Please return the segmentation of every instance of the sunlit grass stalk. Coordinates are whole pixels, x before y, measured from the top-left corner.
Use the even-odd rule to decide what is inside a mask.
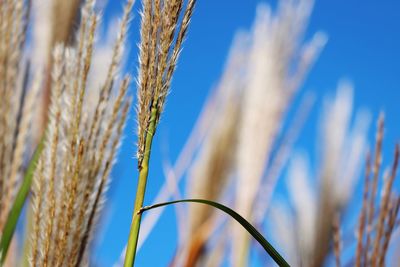
[[[152,108],[149,127],[147,133],[146,133],[144,153],[142,162],[139,168],[139,179],[138,183],[134,208],[134,212],[131,227],[124,266],[125,267],[129,267],[134,265],[137,246],[139,235],[140,225],[142,216],[141,209],[143,205],[148,175],[149,173],[149,163],[152,143],[156,127],[156,122],[158,110],[155,104]]]
[[[179,26],[179,20],[184,1],[180,0],[160,1],[143,0],[143,5],[141,31],[140,55],[139,56],[140,65],[138,79],[138,104],[137,108],[138,124],[138,149],[137,154],[138,162],[139,178],[134,207],[134,212],[128,242],[125,259],[124,266],[129,267],[134,266],[135,258],[139,236],[141,217],[139,212],[143,205],[149,171],[149,162],[152,143],[156,128],[165,104],[166,97],[169,92],[172,76],[175,70],[180,51],[187,32],[189,24],[196,0],[189,0],[186,7]]]

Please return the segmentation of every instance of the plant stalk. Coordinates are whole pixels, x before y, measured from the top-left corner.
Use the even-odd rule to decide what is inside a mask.
[[[149,162],[153,138],[156,128],[156,124],[158,112],[157,105],[153,104],[151,111],[151,115],[148,129],[146,134],[144,155],[142,161],[139,165],[139,179],[137,187],[136,197],[135,201],[134,210],[126,252],[124,264],[124,267],[133,267],[134,265],[139,235],[142,213],[140,212],[143,206],[148,175],[149,169]]]
[[[12,207],[6,221],[1,238],[0,243],[0,265],[1,267],[4,263],[8,250],[10,244],[17,224],[19,218],[25,202],[29,194],[35,169],[41,153],[44,147],[44,138],[38,145],[34,153],[26,171],[22,184],[17,194]]]

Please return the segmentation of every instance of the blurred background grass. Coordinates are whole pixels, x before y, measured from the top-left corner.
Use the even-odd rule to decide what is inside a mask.
[[[311,91],[315,93],[316,101],[296,143],[294,148],[308,151],[312,165],[317,163],[317,127],[325,96],[334,96],[338,80],[344,78],[354,83],[354,109],[367,108],[373,115],[368,141],[373,144],[377,115],[382,109],[386,114],[386,129],[384,148],[384,162],[391,162],[393,146],[400,134],[399,122],[400,72],[400,32],[398,26],[398,19],[400,15],[400,4],[397,0],[373,1],[337,0],[339,1],[316,1],[306,36],[307,40],[315,31],[322,30],[328,35],[329,41],[312,69],[289,111],[288,118],[289,122],[304,93]],[[174,162],[187,138],[207,96],[217,83],[222,72],[232,40],[237,30],[250,28],[254,18],[257,4],[263,1],[218,0],[220,1],[198,1],[189,34],[172,85],[172,91],[164,114],[161,120],[153,147],[150,176],[145,203],[151,203],[165,180],[162,168],[164,158]],[[133,205],[133,194],[137,179],[134,134],[136,130],[135,117],[133,110],[127,126],[124,142],[112,174],[112,184],[108,193],[109,201],[103,216],[102,234],[98,235],[98,246],[94,256],[100,266],[112,266],[118,259],[127,239]],[[167,266],[177,248],[169,244],[178,242],[174,208],[168,208],[139,252],[137,259],[137,266]],[[126,66],[134,71],[137,65],[137,44],[139,40],[138,32],[140,19],[137,12],[141,1],[137,1],[129,38],[130,51]],[[104,16],[106,24],[121,13],[122,1],[109,1]],[[286,195],[284,187],[280,184],[273,198]],[[355,200],[361,199],[361,185],[356,189]],[[359,209],[360,205],[359,200],[350,210]],[[353,216],[353,220],[347,224],[355,225],[357,217]],[[275,7],[277,1],[264,1]],[[259,255],[254,252],[255,266]],[[287,175],[284,169],[283,176]],[[267,233],[274,229],[268,229]]]

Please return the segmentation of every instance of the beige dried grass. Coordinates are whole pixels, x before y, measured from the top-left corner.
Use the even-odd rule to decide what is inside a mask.
[[[0,98],[1,102],[0,109],[0,232],[2,231],[5,221],[15,197],[19,185],[21,181],[21,172],[32,149],[31,131],[34,109],[34,102],[37,97],[40,81],[39,76],[34,83],[30,83],[28,72],[30,67],[23,58],[23,52],[26,36],[26,29],[28,21],[28,7],[24,5],[24,1],[9,1],[5,2],[0,5],[0,34],[2,37],[0,41]]]
[[[303,34],[314,2],[306,0],[304,1],[287,1],[279,3],[276,12],[272,12],[270,7],[262,5],[258,7],[257,14],[252,31],[245,36],[248,45],[245,49],[247,61],[243,66],[244,80],[243,110],[241,120],[237,158],[237,185],[235,204],[236,210],[244,217],[254,221],[254,210],[266,165],[270,161],[272,147],[281,129],[285,114],[289,106],[293,96],[300,86],[312,63],[319,53],[325,42],[324,34],[317,34],[310,44],[303,45]],[[234,226],[232,260],[235,266],[245,266],[249,247],[249,236],[237,226]]]
[[[384,171],[383,178],[382,192],[380,197],[376,196],[379,184],[379,175],[382,163],[382,152],[384,129],[384,117],[382,113],[378,120],[373,162],[368,155],[365,172],[366,176],[364,184],[364,190],[361,208],[359,218],[359,223],[357,233],[357,246],[355,256],[355,260],[356,266],[385,266],[385,258],[389,251],[389,244],[392,237],[395,222],[399,212],[399,200],[398,193],[394,192],[393,184],[397,174],[400,153],[399,146],[396,144],[393,163],[390,170]],[[371,174],[371,166],[373,163],[373,170]],[[379,210],[375,205],[379,204]],[[372,174],[372,184],[370,175]]]
[[[94,93],[93,88],[88,88],[88,78],[92,64],[95,34],[99,18],[94,11],[93,2],[89,1],[82,7],[82,16],[76,48],[72,47],[65,48],[61,45],[57,45],[54,51],[51,90],[52,94],[48,129],[46,133],[46,144],[35,175],[34,221],[31,252],[31,266],[79,266],[88,260],[88,245],[91,240],[93,230],[103,203],[111,169],[119,144],[131,101],[127,94],[131,79],[126,75],[121,81],[117,78],[131,13],[134,0],[127,0],[119,31],[113,50],[113,54],[106,79],[101,89]],[[87,100],[89,89],[93,90],[90,95],[97,94],[96,101]]]
[[[340,257],[346,247],[342,246],[339,231],[341,226],[337,219],[342,209],[346,207],[355,185],[366,146],[366,130],[368,126],[368,115],[362,111],[357,113],[354,124],[350,123],[352,116],[352,88],[347,84],[340,83],[335,100],[327,101],[321,119],[320,143],[321,151],[319,173],[312,173],[306,155],[294,156],[289,166],[288,185],[290,201],[293,211],[283,211],[291,213],[282,217],[286,217],[291,221],[287,222],[293,230],[293,234],[278,232],[275,237],[279,241],[283,235],[287,239],[280,241],[284,250],[288,251],[289,259],[292,265],[307,266],[320,266],[326,263],[327,257],[333,252],[335,256],[336,264],[341,265]],[[275,218],[276,222],[270,227],[276,227],[283,223]],[[314,184],[312,179],[314,175],[318,176]]]
[[[153,2],[149,0],[144,0],[143,5],[141,31],[140,53],[139,58],[140,65],[138,79],[138,104],[137,108],[138,122],[138,150],[137,155],[139,168],[144,155],[146,135],[149,129],[152,107],[157,109],[156,123],[158,123],[159,118],[163,110],[166,97],[168,93],[173,73],[176,67],[183,41],[186,35],[196,0],[189,0],[184,13],[181,24],[178,29],[179,16],[183,5],[183,0],[162,1],[158,0]]]

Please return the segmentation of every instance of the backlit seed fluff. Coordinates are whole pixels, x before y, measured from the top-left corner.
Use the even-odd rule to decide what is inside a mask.
[[[106,77],[99,90],[89,87],[88,79],[92,65],[96,30],[100,17],[95,13],[93,4],[89,1],[83,4],[81,20],[76,45],[72,47],[57,45],[53,52],[50,89],[51,89],[51,98],[48,123],[45,132],[45,146],[38,163],[34,177],[33,224],[30,246],[30,266],[81,266],[87,262],[89,242],[104,201],[104,195],[108,185],[109,177],[119,145],[131,103],[131,98],[126,95],[131,82],[131,77],[118,78],[124,46],[134,1],[128,0],[125,5],[118,35],[114,45]]]
[[[139,56],[138,93],[137,115],[138,119],[138,148],[137,155],[139,168],[140,167],[144,152],[145,142],[149,127],[152,108],[156,109],[156,123],[157,123],[163,110],[166,97],[169,91],[171,81],[173,73],[176,67],[182,45],[186,35],[196,0],[189,0],[187,4],[181,21],[179,26],[179,20],[184,2],[184,0],[157,0],[153,1],[149,0],[143,0],[143,8],[141,14],[142,19],[141,32],[141,41],[139,45],[140,52]]]

